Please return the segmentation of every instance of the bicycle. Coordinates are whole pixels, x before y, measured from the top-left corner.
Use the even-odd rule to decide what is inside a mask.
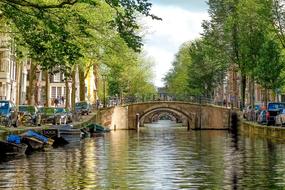
[[[7,127],[11,127],[12,126],[12,122],[10,118],[3,115],[0,115],[0,125]]]
[[[33,118],[32,115],[28,114],[24,114],[21,118],[21,123],[25,126],[35,126],[35,123]]]

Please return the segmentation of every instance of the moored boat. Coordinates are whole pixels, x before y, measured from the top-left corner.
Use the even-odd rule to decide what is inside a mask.
[[[53,128],[43,130],[43,134],[46,136],[50,137],[55,140],[54,145],[55,146],[60,146],[65,145],[69,143],[78,142],[80,141],[82,137],[82,133],[80,129],[74,128],[73,127],[73,126],[69,124],[64,124],[66,125],[58,125],[51,127]]]
[[[54,140],[53,147],[56,147],[63,146],[69,143],[69,142],[62,137],[61,137],[58,129],[56,128],[50,128],[48,129],[43,129],[42,131],[43,135],[50,138]]]
[[[93,123],[87,126],[86,127],[90,133],[103,133],[110,132],[111,130],[103,126],[98,124]]]
[[[7,155],[5,156],[12,155],[21,155],[25,154],[26,150],[28,146],[26,144],[22,143],[21,142],[21,137],[20,137],[16,135],[10,135],[7,137],[7,141],[0,141],[0,155]]]
[[[35,138],[31,137],[25,137],[25,135],[22,139],[22,143],[24,143],[28,145],[27,151],[29,152],[35,150],[39,150],[43,148],[44,147],[44,143],[41,141]]]
[[[72,125],[67,124],[65,125],[60,125],[55,127],[58,129],[59,135],[61,137],[68,141],[69,143],[78,142],[80,141],[82,137],[82,133],[80,129],[75,128],[74,129]]]
[[[29,152],[37,150],[43,149],[50,146],[54,143],[54,140],[36,132],[31,130],[30,130],[23,134],[22,135],[22,140],[21,138],[22,143],[24,143],[28,145],[28,147],[27,151]]]

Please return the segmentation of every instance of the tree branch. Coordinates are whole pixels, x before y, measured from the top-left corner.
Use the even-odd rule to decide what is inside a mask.
[[[1,2],[12,4],[10,3],[17,5],[27,7],[31,7],[41,9],[46,9],[57,8],[61,8],[65,6],[66,5],[73,5],[79,1],[77,0],[64,0],[60,3],[56,4],[42,4],[30,2],[26,0],[0,0],[0,2],[3,1]]]

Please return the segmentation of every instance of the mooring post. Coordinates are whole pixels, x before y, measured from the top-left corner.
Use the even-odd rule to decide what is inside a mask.
[[[116,131],[116,125],[114,125],[114,131]]]
[[[188,119],[187,122],[187,131],[190,131],[190,124]]]
[[[136,116],[136,130],[139,131],[140,124],[139,117],[139,113],[137,113]]]
[[[203,97],[199,96],[199,103],[200,107],[199,105],[200,109],[199,120],[199,127],[201,131],[202,127],[202,98]]]

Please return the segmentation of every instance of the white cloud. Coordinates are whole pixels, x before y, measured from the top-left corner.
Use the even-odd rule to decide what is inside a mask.
[[[153,5],[152,12],[163,19],[163,21],[155,21],[148,18],[144,20],[145,24],[146,24],[148,29],[148,33],[145,38],[145,50],[149,55],[153,57],[156,63],[156,77],[155,82],[156,86],[163,86],[162,79],[167,72],[171,67],[171,63],[181,44],[187,41],[195,39],[199,37],[199,35],[202,31],[201,25],[202,21],[208,19],[207,11],[203,12],[192,12],[182,8],[174,6],[163,6]]]

